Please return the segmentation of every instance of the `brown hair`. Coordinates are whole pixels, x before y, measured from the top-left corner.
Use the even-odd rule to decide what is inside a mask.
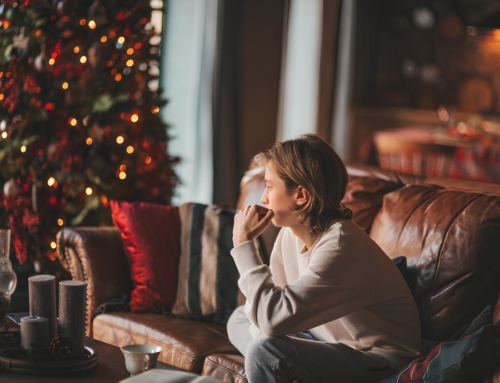
[[[304,220],[309,219],[309,228],[312,235],[318,234],[326,230],[332,220],[341,218],[350,219],[353,213],[341,203],[346,191],[348,178],[346,169],[342,161],[330,145],[316,135],[308,134],[295,139],[276,143],[273,147],[258,154],[255,159],[258,164],[263,165],[271,159],[276,166],[280,177],[284,182],[288,191],[293,192],[299,185],[309,191],[310,197],[307,203],[294,209],[295,212],[300,212],[304,214]]]

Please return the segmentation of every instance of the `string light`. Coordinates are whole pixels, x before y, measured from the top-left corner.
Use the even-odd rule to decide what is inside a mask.
[[[23,153],[25,153],[27,149],[25,145],[23,145],[22,147],[21,145],[20,151]]]
[[[90,146],[90,144],[91,146],[93,142],[92,138],[88,137],[86,140],[86,144]]]
[[[101,203],[104,205],[106,205],[108,201],[108,198],[107,197],[103,195],[102,197],[101,195]]]
[[[146,164],[150,164],[152,161],[152,160],[151,156],[146,156],[144,159],[144,161]]]
[[[122,171],[126,171],[127,168],[125,164],[121,164],[123,165],[120,165],[119,170]]]
[[[95,29],[96,27],[96,22],[94,20],[90,20],[88,24],[89,28],[91,29]]]
[[[8,133],[7,132],[3,132],[1,136],[3,137],[1,138],[5,138],[4,139],[8,137]]]
[[[122,136],[117,136],[116,141],[118,144],[122,144],[124,141],[124,137]]]
[[[115,81],[119,82],[120,80],[121,82],[122,76],[119,72],[117,75],[116,73],[115,80]]]
[[[134,53],[134,49],[132,48],[128,48],[127,50],[127,54],[130,55],[132,55]]]
[[[155,114],[159,113],[160,109],[158,106],[153,106],[151,110],[152,115],[153,114]]]
[[[55,63],[55,59],[54,58],[50,58],[48,61],[49,66],[50,65],[54,65]]]
[[[122,180],[124,180],[126,177],[126,173],[124,172],[120,172],[119,174],[119,178]]]
[[[4,98],[4,94],[0,94],[0,100],[1,102]]]
[[[100,42],[103,43],[105,43],[107,40],[108,39],[107,36],[103,36],[100,38]]]
[[[56,242],[52,241],[50,245],[53,250],[54,248],[54,251],[57,247]]]
[[[68,89],[69,85],[68,82],[64,82],[62,85],[62,89],[64,89],[64,90]]]
[[[77,46],[75,46],[73,50],[73,51],[76,55],[80,50],[81,49]]]
[[[81,19],[79,23],[82,27],[83,26],[86,24],[86,20],[85,19]]]
[[[51,187],[56,183],[56,181],[54,177],[50,177],[47,182],[48,186]]]
[[[82,64],[86,62],[87,61],[87,57],[86,56],[82,56],[80,59],[80,61]]]
[[[134,60],[130,59],[128,60],[127,60],[126,64],[128,67],[132,67],[134,64]]]
[[[59,218],[57,221],[58,226],[63,226],[64,224],[64,223],[63,219]]]
[[[119,44],[123,44],[125,42],[125,38],[122,36],[118,38],[117,41]]]
[[[87,187],[85,191],[86,194],[90,196],[91,194],[92,196],[93,191],[91,187]]]
[[[71,118],[70,121],[70,125],[72,126],[76,126],[77,124],[77,120],[75,118]]]
[[[132,154],[134,152],[134,148],[132,146],[128,146],[126,149],[126,151],[128,154]]]
[[[138,121],[139,120],[139,116],[137,114],[133,114],[130,119],[132,123],[133,121],[134,123]]]

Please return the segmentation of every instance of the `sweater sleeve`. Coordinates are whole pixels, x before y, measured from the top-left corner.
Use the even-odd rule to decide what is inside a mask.
[[[370,301],[370,292],[369,281],[357,274],[357,268],[345,254],[346,250],[335,241],[326,241],[316,247],[306,270],[299,275],[298,279],[282,288],[276,285],[269,267],[261,263],[256,249],[252,242],[246,242],[233,249],[231,253],[234,259],[240,274],[239,285],[242,292],[246,297],[249,308],[247,312],[250,321],[266,335],[286,335],[301,331],[305,331],[342,317],[360,308],[367,306]]]

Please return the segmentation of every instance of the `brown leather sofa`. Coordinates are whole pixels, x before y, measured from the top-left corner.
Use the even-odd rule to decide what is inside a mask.
[[[353,165],[347,167],[350,179],[344,202],[354,211],[353,220],[368,232],[390,257],[406,256],[408,264],[407,280],[414,295],[420,312],[423,338],[438,341],[459,337],[478,314],[486,307],[497,302],[493,319],[500,322],[500,186],[480,183],[406,175],[370,167]],[[66,227],[59,232],[57,241],[60,260],[74,279],[88,281],[87,318],[87,335],[102,341],[119,346],[131,343],[156,343],[164,348],[159,360],[186,370],[215,378],[225,382],[246,382],[243,358],[229,342],[224,327],[200,321],[179,319],[160,314],[146,314],[123,312],[101,314],[92,319],[92,313],[99,304],[131,291],[132,283],[119,231],[113,227]],[[244,180],[245,188],[250,189],[260,182],[259,174]]]

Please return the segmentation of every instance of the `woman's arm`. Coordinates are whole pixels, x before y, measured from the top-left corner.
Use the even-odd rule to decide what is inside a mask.
[[[246,242],[233,249],[232,254],[240,273],[239,287],[246,297],[250,309],[246,312],[250,320],[259,328],[262,333],[269,335],[285,335],[307,330],[339,318],[367,305],[370,300],[370,292],[369,281],[364,280],[357,270],[355,263],[350,262],[350,259],[342,254],[342,248],[326,244],[317,248],[306,271],[302,273],[296,281],[282,288],[278,286],[273,279],[270,268],[260,262],[256,247],[250,242]]]

